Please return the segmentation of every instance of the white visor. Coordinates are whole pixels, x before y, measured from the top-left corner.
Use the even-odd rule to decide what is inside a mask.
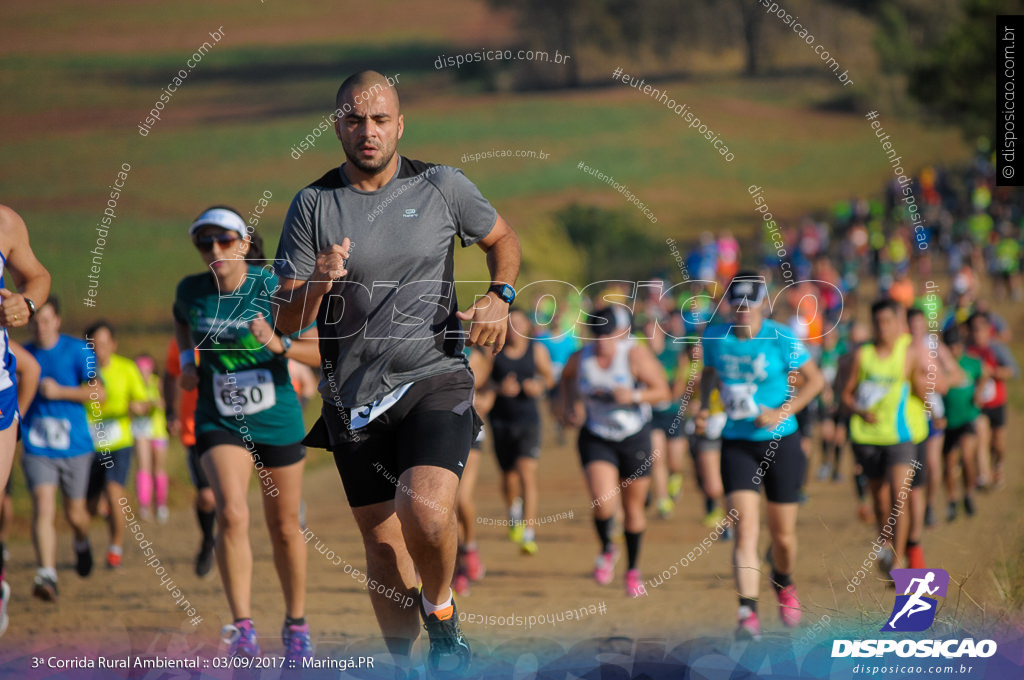
[[[726,296],[728,303],[732,306],[739,306],[745,303],[745,307],[757,307],[763,302],[767,295],[767,291],[763,280],[757,279],[742,279],[736,278],[731,283],[727,292]]]
[[[238,233],[243,238],[247,236],[247,228],[242,218],[233,211],[221,208],[213,208],[206,211],[202,214],[193,222],[189,228],[189,235],[194,236],[197,231],[203,226],[211,225],[215,226]]]

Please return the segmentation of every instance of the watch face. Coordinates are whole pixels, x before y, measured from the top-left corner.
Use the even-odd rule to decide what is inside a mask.
[[[515,296],[515,291],[510,285],[506,284],[503,286],[500,294],[503,299],[510,303],[514,300]]]

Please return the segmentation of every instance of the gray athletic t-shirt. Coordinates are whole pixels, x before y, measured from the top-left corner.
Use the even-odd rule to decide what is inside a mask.
[[[286,218],[275,261],[276,274],[283,278],[309,280],[314,271],[317,253],[349,237],[351,244],[346,276],[335,282],[329,295],[323,297],[317,317],[323,375],[319,390],[325,402],[351,408],[371,403],[405,383],[467,367],[453,276],[454,237],[458,235],[464,248],[485,237],[495,225],[497,212],[459,169],[400,158],[398,172],[384,187],[372,193],[355,190],[337,167],[295,195]]]

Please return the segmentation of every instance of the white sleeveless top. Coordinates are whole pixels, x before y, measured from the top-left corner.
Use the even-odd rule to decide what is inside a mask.
[[[5,327],[0,330],[0,392],[10,389],[15,388],[15,358],[10,349],[8,332]],[[6,266],[6,258],[0,252],[0,288],[5,287],[3,272]]]
[[[595,353],[595,343],[590,343],[583,348],[580,360],[578,387],[586,408],[585,428],[599,437],[612,441],[621,441],[641,431],[651,418],[651,408],[649,404],[620,405],[614,402],[613,391],[617,386],[635,390],[636,384],[630,367],[629,354],[635,343],[633,339],[618,342],[610,367],[606,369],[600,367]]]

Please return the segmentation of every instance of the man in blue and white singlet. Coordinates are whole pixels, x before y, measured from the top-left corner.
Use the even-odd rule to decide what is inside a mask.
[[[27,402],[25,390],[18,390],[15,353],[19,351],[9,341],[8,330],[26,325],[39,307],[47,301],[50,289],[50,275],[36,257],[31,247],[25,223],[15,211],[4,205],[0,205],[0,325],[0,505],[2,505],[13,463],[19,428],[19,394],[23,404]],[[5,632],[8,624],[7,610],[10,597],[10,589],[5,579],[2,548],[0,551],[0,636]],[[4,269],[10,273],[18,292],[9,291],[3,275]]]

